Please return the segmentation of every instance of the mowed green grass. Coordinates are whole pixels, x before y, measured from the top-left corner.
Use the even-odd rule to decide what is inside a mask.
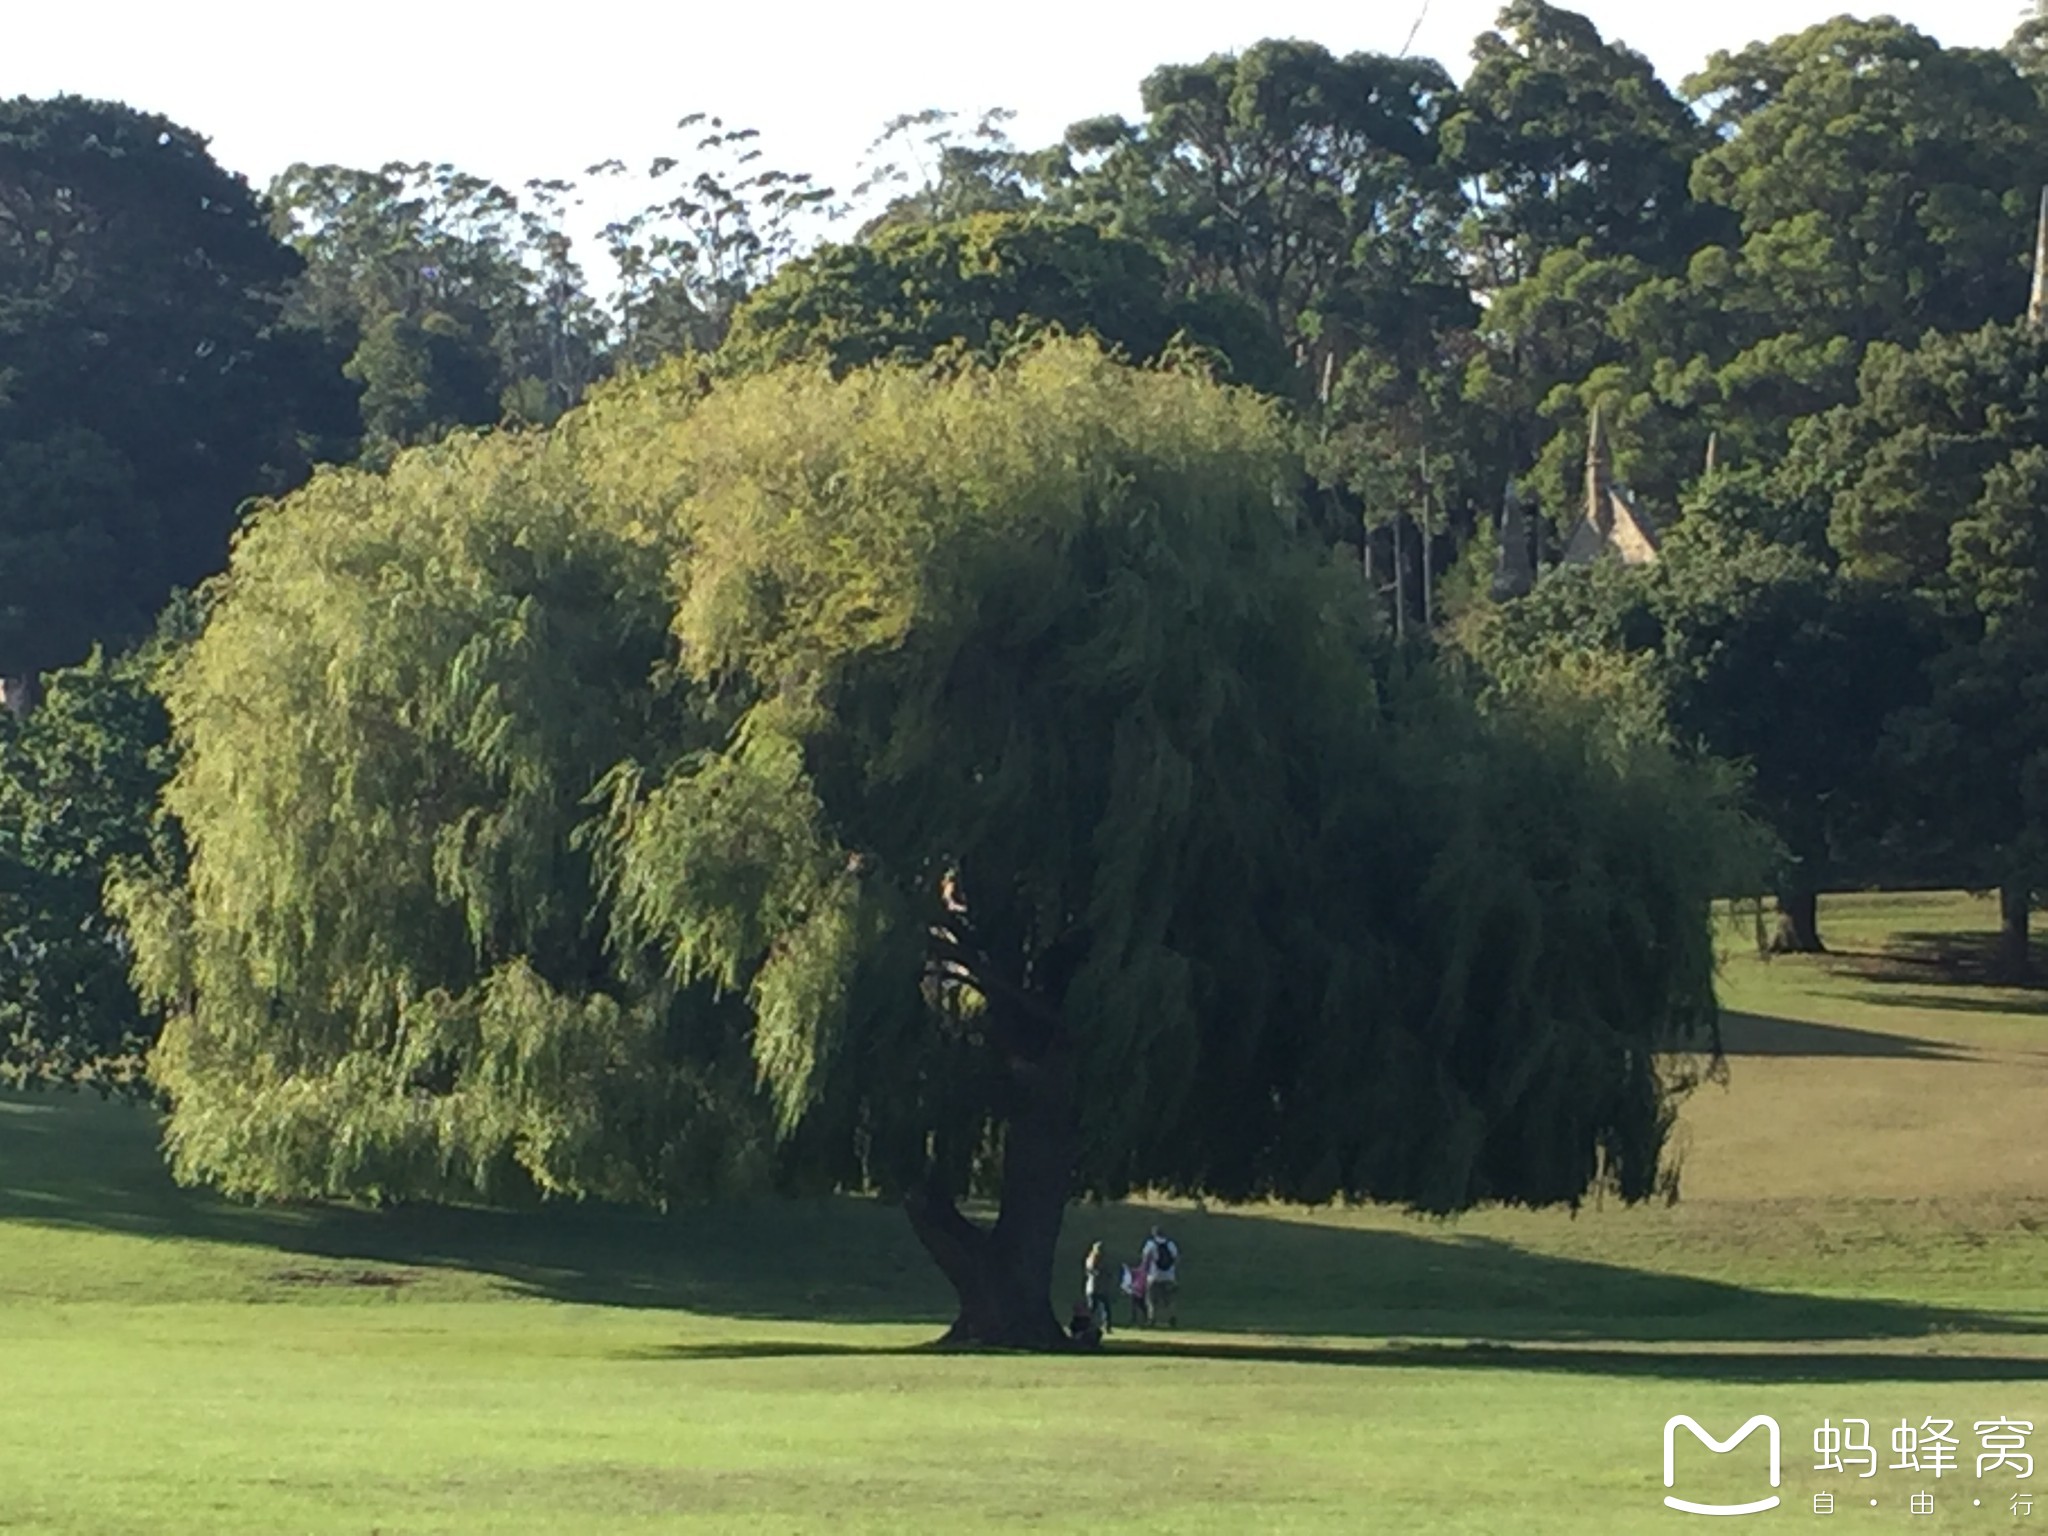
[[[1856,1530],[1963,1531],[2014,1529],[2010,1470],[1974,1477],[1975,1421],[2034,1420],[2048,1451],[2048,995],[1976,984],[1966,936],[1991,927],[1990,904],[1956,895],[1831,899],[1822,914],[1836,957],[1758,962],[1730,924],[1727,1081],[1700,1088],[1680,1120],[1684,1196],[1675,1207],[1480,1213],[1442,1224],[1381,1210],[1076,1208],[1065,1275],[1094,1236],[1126,1255],[1161,1211],[1186,1250],[1183,1330],[1115,1337],[1102,1355],[1052,1359],[944,1355],[922,1348],[946,1319],[948,1298],[895,1213],[858,1200],[680,1213],[248,1210],[169,1185],[142,1113],[74,1098],[0,1098],[0,1532],[126,1533],[1083,1530],[1586,1533],[1683,1529],[1689,1520],[1662,1508],[1661,1426],[1682,1412],[1724,1436],[1755,1412],[1775,1415],[1786,1434],[1782,1522],[1811,1522],[1813,1493],[1829,1489]],[[1813,1427],[1851,1415],[1876,1425],[1882,1469],[1867,1481],[1811,1470]],[[1965,1466],[1939,1479],[1889,1469],[1891,1425],[1954,1419]],[[1756,1441],[1725,1459],[1681,1452],[1682,1494],[1735,1501],[1766,1493]],[[1909,1516],[1907,1498],[1933,1491],[1935,1515]]]

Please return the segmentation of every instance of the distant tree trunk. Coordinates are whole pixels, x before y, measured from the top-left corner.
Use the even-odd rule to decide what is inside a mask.
[[[2017,980],[2028,976],[2031,970],[2029,934],[2031,891],[2030,885],[2008,882],[1999,889],[2001,926],[1997,955],[1998,970],[2005,979]]]
[[[1401,531],[1405,516],[1397,513],[1391,522],[1392,560],[1394,571],[1395,635],[1398,640],[1404,637],[1407,605],[1405,573],[1406,562]]]
[[[1426,445],[1419,445],[1417,459],[1420,494],[1418,522],[1420,569],[1421,620],[1425,635],[1432,633],[1434,621],[1431,560],[1433,539],[1432,507]]]
[[[18,718],[24,718],[34,705],[36,690],[34,676],[26,674],[0,675],[0,708],[4,708]]]
[[[1818,931],[1818,893],[1807,880],[1798,879],[1781,886],[1776,894],[1777,922],[1768,946],[1769,952],[1775,954],[1816,954],[1826,952]]]
[[[982,1228],[960,1213],[952,1192],[932,1184],[913,1192],[904,1202],[914,1233],[955,1289],[960,1311],[941,1344],[1048,1351],[1068,1347],[1072,1343],[1051,1302],[1055,1252],[1069,1197],[1079,1143],[1074,1068],[1070,1050],[1058,1049],[1033,1062],[1013,1061],[1010,1076],[1014,1097],[1005,1131],[998,1217],[992,1228]]]
[[[1434,600],[1432,573],[1433,531],[1426,507],[1420,531],[1422,621],[1425,632],[1433,631],[1434,619]]]

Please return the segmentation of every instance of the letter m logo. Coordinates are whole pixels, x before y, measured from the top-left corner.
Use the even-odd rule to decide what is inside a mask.
[[[1770,1457],[1770,1487],[1777,1488],[1781,1481],[1781,1430],[1776,1420],[1766,1415],[1752,1417],[1726,1441],[1717,1440],[1689,1415],[1679,1415],[1668,1420],[1663,1429],[1664,1485],[1669,1488],[1675,1485],[1675,1432],[1681,1425],[1688,1430],[1714,1454],[1730,1452],[1761,1426],[1767,1428]],[[1760,1500],[1740,1505],[1712,1505],[1693,1502],[1666,1495],[1665,1506],[1687,1513],[1714,1516],[1737,1516],[1764,1512],[1777,1506],[1781,1500],[1776,1494]]]

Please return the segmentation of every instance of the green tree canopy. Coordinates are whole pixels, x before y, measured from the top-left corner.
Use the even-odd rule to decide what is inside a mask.
[[[1009,138],[1006,124],[1017,114],[1005,108],[986,111],[963,133],[956,113],[937,108],[892,117],[867,152],[862,179],[851,191],[855,199],[869,199],[890,192],[884,207],[863,226],[861,238],[868,238],[881,229],[909,224],[950,222],[987,212],[1026,212],[1041,201],[1043,173],[1056,152],[1021,153]]]
[[[1780,857],[1773,881],[1781,918],[1778,949],[1819,949],[1817,897],[1830,881],[1881,874],[1916,878],[1923,868],[1884,863],[1894,785],[1881,763],[1887,721],[1926,700],[1923,670],[1935,647],[1917,606],[1884,587],[1840,574],[1828,557],[1783,536],[1803,515],[1771,477],[1747,471],[1715,474],[1701,484],[1655,565],[1630,568],[1610,561],[1552,572],[1525,599],[1477,608],[1462,618],[1454,637],[1500,687],[1518,689],[1549,673],[1605,657],[1629,668],[1657,725],[1683,754],[1742,766],[1749,805],[1777,837]]]
[[[1144,123],[1102,118],[1074,125],[1067,134],[1065,164],[1045,163],[1053,202],[1150,244],[1166,258],[1177,281],[1192,289],[1228,288],[1256,305],[1291,343],[1339,326],[1329,342],[1358,345],[1358,326],[1374,295],[1406,295],[1386,317],[1408,323],[1417,307],[1464,300],[1445,261],[1461,208],[1453,181],[1439,164],[1438,127],[1452,99],[1451,79],[1435,62],[1359,54],[1338,58],[1314,43],[1267,40],[1239,54],[1157,69],[1143,82]]]
[[[1598,405],[1615,434],[1622,473],[1652,512],[1675,512],[1700,472],[1709,432],[1719,433],[1722,463],[1768,465],[1784,454],[1793,423],[1852,398],[1864,348],[1878,341],[1913,343],[1928,329],[1967,330],[2022,309],[2041,166],[2048,151],[2048,116],[2035,89],[1997,52],[1949,47],[1897,21],[1840,19],[1723,55],[1685,84],[1715,134],[1693,165],[1691,191],[1708,214],[1705,244],[1662,265],[1589,251],[1552,252],[1523,284],[1500,295],[1488,317],[1489,350],[1473,388],[1498,408],[1541,419],[1536,483],[1547,507],[1572,507],[1589,414]]]
[[[168,694],[183,762],[166,798],[194,847],[190,881],[127,888],[141,981],[168,1018],[157,1058],[177,1171],[247,1192],[427,1192],[524,1182],[552,1191],[664,1199],[722,1174],[876,1190],[897,1199],[961,1297],[957,1339],[1050,1345],[1052,1248],[1070,1196],[1151,1187],[1240,1198],[1383,1197],[1445,1212],[1480,1201],[1573,1202],[1600,1183],[1639,1199],[1656,1185],[1673,1081],[1658,1052],[1714,1033],[1709,901],[1726,870],[1727,821],[1665,754],[1627,747],[1564,706],[1485,718],[1440,682],[1382,656],[1346,582],[1298,536],[1288,438],[1271,404],[1190,373],[1117,367],[1089,343],[1056,341],[996,370],[781,371],[709,390],[680,368],[610,386],[545,438],[455,442],[402,456],[388,478],[332,473],[258,518]],[[999,1202],[992,1228],[959,1209],[976,1192]]]
[[[1347,543],[1380,537],[1403,559],[1400,524],[1384,536],[1368,533],[1402,517],[1449,498],[1462,512],[1474,477],[1493,481],[1487,424],[1457,398],[1477,310],[1457,242],[1467,206],[1442,155],[1441,128],[1456,99],[1449,75],[1434,61],[1361,53],[1340,57],[1312,42],[1267,39],[1242,52],[1156,69],[1142,84],[1143,121],[1102,118],[1074,124],[1060,149],[1028,162],[1052,203],[1147,244],[1163,258],[1177,290],[1233,297],[1256,308],[1293,354],[1297,376],[1288,393],[1324,408],[1313,465],[1325,491],[1313,504],[1322,537]]]
[[[118,646],[141,638],[170,592],[219,568],[243,499],[284,489],[306,473],[303,437],[349,429],[349,392],[315,335],[279,324],[285,292],[300,263],[265,230],[263,211],[246,183],[214,164],[201,137],[165,119],[113,104],[63,98],[0,101],[0,558],[8,594],[0,609],[0,678],[14,679],[83,659],[96,640]]]
[[[546,421],[574,402],[596,370],[605,340],[605,319],[588,295],[561,224],[568,183],[532,182],[525,205],[510,191],[447,165],[393,164],[375,171],[297,164],[276,178],[271,189],[273,227],[304,257],[305,271],[292,286],[289,311],[296,320],[320,330],[347,358],[345,374],[359,386],[363,452],[381,464],[400,447],[432,440],[458,427],[492,425],[504,417]]]
[[[2048,654],[2048,544],[2041,517],[2048,500],[2048,342],[2023,325],[1992,325],[1959,335],[1930,335],[1916,347],[1873,346],[1860,373],[1858,399],[1808,426],[1797,448],[1812,477],[1835,488],[1830,536],[1848,569],[1922,603],[1940,620],[1945,647],[1930,666],[1931,698],[1893,722],[1892,755],[1900,774],[1897,813],[1903,829],[1964,877],[2001,888],[2005,911],[2005,965],[2016,971],[2026,968],[2026,919],[2033,893],[2048,884],[2048,718],[2037,683]]]
[[[1585,17],[1538,0],[1514,0],[1473,46],[1474,67],[1457,93],[1457,107],[1442,129],[1447,162],[1475,187],[1474,243],[1490,288],[1528,277],[1550,252],[1579,249],[1592,258],[1627,255],[1659,267],[1681,260],[1704,241],[1712,225],[1688,188],[1694,159],[1713,143],[1705,127],[1639,54],[1605,40]]]
[[[727,126],[722,119],[693,112],[675,125],[694,136],[683,155],[655,157],[645,170],[652,203],[605,228],[602,235],[619,277],[611,303],[615,321],[615,359],[628,366],[645,367],[687,350],[712,351],[722,342],[737,307],[802,247],[806,225],[835,194],[807,174],[782,171],[765,163],[756,130]],[[611,160],[589,169],[594,178],[616,178],[628,174],[623,161]]]
[[[1741,263],[1760,290],[1751,303],[1768,306],[1775,331],[1796,331],[1812,340],[1913,340],[1927,329],[1962,330],[2017,313],[2023,298],[2028,226],[2048,140],[2048,113],[2034,87],[1995,51],[1950,47],[1889,17],[1865,22],[1844,17],[1715,59],[1686,85],[1723,138],[1695,167],[1694,189],[1741,221]]]
[[[155,673],[178,636],[184,609],[175,605],[156,639],[111,660],[97,648],[83,664],[51,673],[42,706],[22,720],[0,714],[0,956],[0,1083],[94,1085],[102,1091],[138,1088],[153,1029],[128,981],[128,944],[102,905],[108,876],[150,867],[176,876],[183,856],[174,831],[157,813],[157,799],[170,771],[168,726],[154,687]]]
[[[808,357],[825,359],[838,372],[886,361],[917,362],[957,346],[989,362],[1048,328],[1093,335],[1138,362],[1158,358],[1177,337],[1222,357],[1227,374],[1270,391],[1286,384],[1289,368],[1277,336],[1251,308],[1224,292],[1175,299],[1162,262],[1141,244],[1077,221],[1043,215],[987,213],[948,223],[916,223],[884,228],[863,244],[829,245],[789,264],[740,308],[719,360],[737,371],[757,371]]]

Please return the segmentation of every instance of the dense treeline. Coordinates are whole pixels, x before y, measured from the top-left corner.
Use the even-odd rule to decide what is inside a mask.
[[[1181,331],[1225,360],[1231,375],[1289,400],[1310,444],[1325,535],[1359,545],[1401,624],[1434,625],[1434,583],[1485,528],[1514,478],[1562,538],[1578,514],[1575,480],[1591,410],[1603,409],[1622,478],[1668,518],[1696,488],[1710,438],[1723,468],[1778,465],[1799,421],[1852,400],[1865,350],[2017,317],[2048,136],[2029,24],[2006,53],[1946,48],[1899,22],[1842,20],[1717,56],[1678,89],[1576,14],[1531,0],[1505,8],[1461,86],[1435,63],[1280,43],[1156,72],[1143,83],[1144,118],[1079,122],[1057,146],[1018,149],[994,113],[970,130],[937,112],[897,120],[852,199],[765,165],[752,133],[685,117],[676,155],[509,190],[446,165],[292,166],[261,196],[213,165],[192,131],[113,104],[16,101],[0,109],[6,477],[0,532],[47,608],[0,630],[0,675],[18,679],[144,632],[164,594],[219,567],[239,503],[295,484],[315,461],[379,463],[456,428],[553,421],[597,379],[689,350],[752,364],[816,346],[842,366],[965,340],[985,352],[1037,324],[1092,331],[1142,357]],[[649,206],[604,228],[594,269],[569,232],[584,197],[644,180]],[[813,246],[833,215],[887,198],[854,238]],[[77,507],[56,530],[37,525],[35,508]]]
[[[1402,623],[1433,624],[1430,592],[1518,479],[1562,537],[1578,511],[1574,483],[1590,411],[1604,409],[1622,478],[1669,516],[1695,487],[1710,437],[1724,466],[1777,464],[1798,421],[1851,400],[1865,349],[2014,318],[2023,300],[2032,201],[2048,141],[2029,26],[2005,54],[1947,48],[1897,22],[1841,20],[1716,57],[1678,90],[1575,14],[1532,0],[1505,8],[1461,86],[1436,63],[1278,43],[1152,74],[1141,121],[1089,120],[1039,151],[1010,145],[995,113],[968,132],[939,112],[898,120],[872,156],[864,201],[894,193],[855,238],[792,260],[844,205],[806,176],[765,169],[752,134],[686,117],[678,152],[644,167],[650,205],[604,229],[598,282],[568,232],[585,193],[640,175],[616,161],[512,191],[445,165],[291,166],[261,197],[213,165],[192,131],[111,104],[15,101],[0,114],[7,347],[3,532],[59,622],[26,611],[0,638],[0,675],[18,679],[145,631],[165,592],[218,568],[238,504],[296,483],[314,460],[376,463],[455,428],[553,421],[598,378],[689,349],[715,355],[738,319],[743,362],[817,345],[844,365],[966,337],[982,348],[1033,323],[1091,330],[1143,357],[1181,329],[1231,361],[1233,375],[1292,400],[1310,440],[1327,535],[1371,547],[1370,567]],[[49,530],[33,508],[80,508]]]
[[[446,165],[292,166],[262,195],[212,161],[197,133],[124,106],[68,99],[0,104],[0,888],[8,957],[0,1072],[126,1082],[151,1043],[179,1170],[255,1193],[530,1190],[659,1200],[734,1178],[877,1188],[901,1198],[961,1294],[964,1337],[1042,1337],[1042,1264],[1070,1190],[1391,1197],[1436,1209],[1653,1187],[1674,1084],[1657,1047],[1712,1036],[1707,897],[1775,889],[1782,947],[1817,947],[1816,892],[1838,880],[1958,880],[2003,891],[2011,968],[2048,869],[2048,726],[2032,680],[2048,651],[2048,342],[2023,313],[2048,124],[2038,23],[2001,52],[1947,48],[1897,21],[1842,19],[1717,56],[1677,88],[1571,11],[1514,0],[1459,83],[1434,62],[1275,42],[1150,75],[1139,120],[1090,119],[1039,149],[933,111],[892,122],[850,199],[764,163],[751,134],[693,116],[675,156],[507,190]],[[1658,535],[1654,561],[1556,560],[1612,477]],[[583,195],[645,173],[646,210],[605,227],[596,278],[571,234]],[[973,1192],[1002,1199],[992,1234],[958,1215]]]

